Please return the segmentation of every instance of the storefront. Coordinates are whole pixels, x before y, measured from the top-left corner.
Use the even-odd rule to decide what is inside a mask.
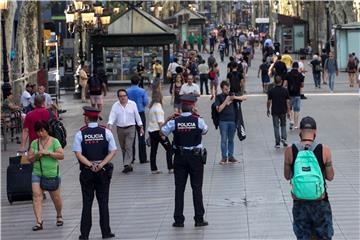
[[[176,22],[175,26],[180,30],[179,33],[179,39],[180,43],[183,43],[186,39],[187,41],[188,37],[192,32],[194,36],[200,35],[199,34],[203,35],[204,33],[204,26],[206,22],[206,17],[199,13],[186,8],[183,8],[178,12],[171,17],[171,18],[164,20],[164,22],[173,24],[171,23]]]
[[[338,25],[334,27],[335,31],[336,51],[336,56],[338,64],[339,67],[341,71],[346,71],[348,60],[348,54],[351,53],[355,53],[358,58],[359,58],[360,52],[360,23],[358,22],[355,22],[346,24]]]
[[[104,35],[91,35],[90,40],[91,56],[93,65],[92,70],[96,67],[104,67],[109,83],[115,83],[128,82],[132,75],[136,74],[137,63],[141,61],[144,65],[148,73],[151,73],[152,63],[154,59],[161,61],[164,69],[164,74],[166,74],[166,70],[169,63],[170,49],[169,45],[175,41],[175,35],[171,28],[146,12],[135,7],[133,7],[113,21],[108,28],[108,34]]]
[[[307,40],[308,39],[307,32],[307,22],[297,17],[286,16],[279,14],[274,14],[274,22],[276,23],[275,42],[280,42],[280,49],[282,53],[286,50],[292,53],[300,52],[301,49],[305,49]]]

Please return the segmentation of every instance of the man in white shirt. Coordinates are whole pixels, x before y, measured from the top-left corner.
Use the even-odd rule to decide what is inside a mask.
[[[22,93],[21,98],[21,105],[23,108],[25,113],[26,113],[31,110],[31,96],[32,88],[32,84],[28,83],[27,82],[25,91]]]
[[[203,85],[205,85],[206,94],[209,95],[208,82],[209,68],[205,61],[206,60],[202,60],[198,67],[199,72],[200,76],[200,91],[202,95],[203,93]]]
[[[171,72],[172,77],[169,91],[170,93],[171,95],[172,93],[173,85],[176,79],[176,75],[177,75],[176,69],[177,67],[181,67],[178,63],[178,59],[176,58],[174,58],[173,62],[169,64],[168,69],[168,70],[166,71]]]
[[[197,97],[201,96],[200,95],[200,90],[198,85],[194,83],[193,82],[193,75],[189,74],[187,78],[187,83],[183,84],[180,90],[179,95],[193,95]]]
[[[135,102],[128,99],[127,91],[124,89],[118,89],[117,94],[119,101],[115,102],[112,107],[109,116],[108,124],[108,128],[111,130],[114,123],[117,127],[117,132],[119,143],[123,153],[123,158],[124,168],[123,173],[127,173],[133,171],[132,165],[133,152],[133,148],[132,148],[135,137],[136,130],[135,129],[135,125],[140,126],[140,136],[144,135],[143,123],[140,116],[138,112],[137,106]]]

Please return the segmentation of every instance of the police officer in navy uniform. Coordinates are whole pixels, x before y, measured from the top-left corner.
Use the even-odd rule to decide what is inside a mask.
[[[83,107],[86,126],[83,127],[76,133],[73,146],[73,150],[80,164],[80,181],[83,201],[83,205],[80,230],[81,234],[78,239],[88,239],[92,223],[92,205],[95,192],[98,203],[100,214],[100,225],[103,239],[116,237],[110,230],[108,200],[109,202],[109,189],[113,166],[110,162],[115,155],[116,151],[116,144],[111,131],[104,126],[98,125],[97,121],[99,117],[100,111],[93,107]]]
[[[202,191],[204,164],[202,156],[203,149],[202,140],[202,135],[207,133],[208,127],[202,118],[200,118],[197,114],[193,113],[196,97],[191,95],[185,95],[181,97],[182,107],[182,111],[181,115],[175,114],[169,117],[162,128],[161,133],[167,137],[172,131],[173,135],[174,161],[175,193],[175,201],[174,220],[173,227],[184,227],[185,218],[183,214],[184,202],[184,193],[186,186],[188,175],[190,175],[190,180],[193,193],[193,201],[195,212],[194,221],[195,219],[195,227],[199,227],[208,225],[208,222],[204,220],[205,209],[204,211]]]

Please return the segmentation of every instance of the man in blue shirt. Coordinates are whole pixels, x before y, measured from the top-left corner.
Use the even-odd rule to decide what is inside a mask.
[[[146,129],[146,125],[145,108],[148,104],[148,96],[146,91],[138,86],[140,80],[138,76],[135,75],[131,77],[131,87],[127,89],[128,99],[133,101],[136,103],[138,110],[140,116],[143,124],[143,129]],[[136,126],[136,129],[138,137],[138,142],[139,160],[142,165],[142,163],[146,163],[148,162],[147,158],[146,149],[145,134],[141,134],[140,132],[140,128]],[[135,160],[135,139],[134,137],[133,150],[133,159],[132,164]]]

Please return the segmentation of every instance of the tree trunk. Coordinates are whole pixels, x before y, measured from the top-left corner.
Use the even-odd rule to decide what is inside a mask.
[[[17,32],[16,55],[16,60],[14,64],[16,77],[20,77],[22,73],[27,74],[34,71],[38,69],[39,62],[38,35],[38,28],[37,19],[38,10],[36,1],[24,1],[21,6]],[[32,81],[36,81],[36,77],[30,80]]]
[[[13,31],[14,19],[17,6],[17,2],[15,1],[11,1],[9,2],[8,3],[8,7],[5,20],[5,33],[6,41],[7,61],[9,68],[9,77],[10,83],[12,80],[12,72],[13,70],[12,65],[10,59],[11,48],[12,42],[14,36]]]

